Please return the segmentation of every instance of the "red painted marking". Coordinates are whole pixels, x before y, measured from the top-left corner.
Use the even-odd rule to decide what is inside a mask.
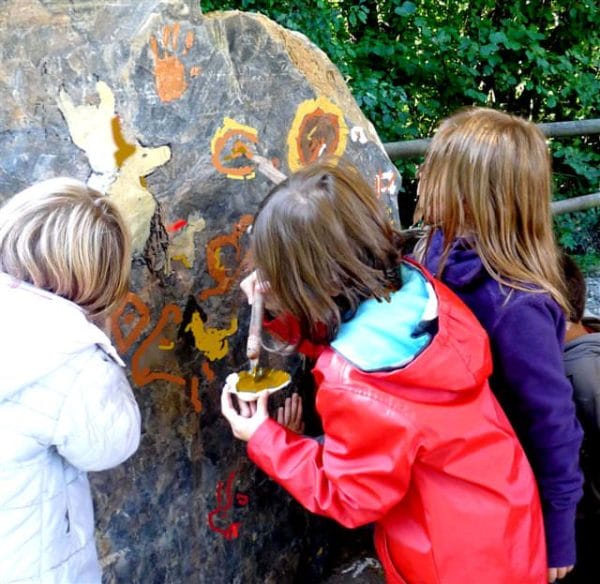
[[[222,481],[218,481],[216,489],[217,507],[208,513],[208,522],[210,529],[222,535],[226,540],[236,539],[239,535],[240,522],[231,522],[228,526],[220,527],[215,523],[215,518],[224,521],[230,521],[230,513],[233,503],[233,484],[235,477],[235,473],[233,470],[229,475],[226,482]]]
[[[182,229],[188,225],[188,223],[185,219],[181,219],[176,221],[172,224],[168,226],[167,227],[167,231],[170,232],[176,232]]]
[[[240,506],[246,506],[249,502],[249,496],[243,493],[237,493],[236,496],[236,503]]]

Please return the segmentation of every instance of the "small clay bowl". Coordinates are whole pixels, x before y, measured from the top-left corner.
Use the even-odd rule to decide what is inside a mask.
[[[239,373],[233,373],[228,376],[226,380],[226,385],[229,392],[235,394],[240,400],[248,402],[256,401],[261,394],[266,393],[271,394],[284,388],[290,384],[291,380],[291,376],[287,372],[278,370],[265,369],[263,375],[255,381],[252,373],[248,371],[243,371]]]

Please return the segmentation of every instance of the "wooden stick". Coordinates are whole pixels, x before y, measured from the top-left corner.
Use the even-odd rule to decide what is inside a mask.
[[[264,314],[264,298],[261,293],[255,292],[253,300],[251,314],[247,344],[247,357],[249,358],[251,366],[251,371],[255,374],[258,366],[261,348],[261,333]]]
[[[287,176],[280,171],[267,159],[259,155],[253,154],[250,159],[257,163],[257,170],[272,182],[275,184],[278,184],[286,180]]]

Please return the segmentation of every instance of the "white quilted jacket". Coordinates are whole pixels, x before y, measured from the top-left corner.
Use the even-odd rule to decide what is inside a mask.
[[[96,584],[102,581],[95,546],[92,500],[86,472],[108,469],[126,460],[138,447],[140,436],[140,413],[123,370],[123,364],[106,335],[87,320],[81,309],[71,302],[17,281],[0,272],[0,583]]]

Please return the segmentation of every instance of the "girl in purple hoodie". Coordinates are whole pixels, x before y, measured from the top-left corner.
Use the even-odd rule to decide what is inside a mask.
[[[551,209],[551,160],[544,136],[536,126],[521,118],[489,109],[475,108],[461,111],[442,122],[433,139],[421,168],[415,221],[421,221],[429,230],[416,249],[417,258],[434,274],[454,290],[473,311],[489,335],[492,345],[494,368],[491,385],[523,444],[537,479],[543,506],[549,564],[548,579],[551,583],[571,571],[575,563],[575,508],[582,494],[582,479],[579,460],[582,431],[576,417],[571,386],[565,375],[562,357],[568,303],[561,280],[558,256],[552,230]]]

